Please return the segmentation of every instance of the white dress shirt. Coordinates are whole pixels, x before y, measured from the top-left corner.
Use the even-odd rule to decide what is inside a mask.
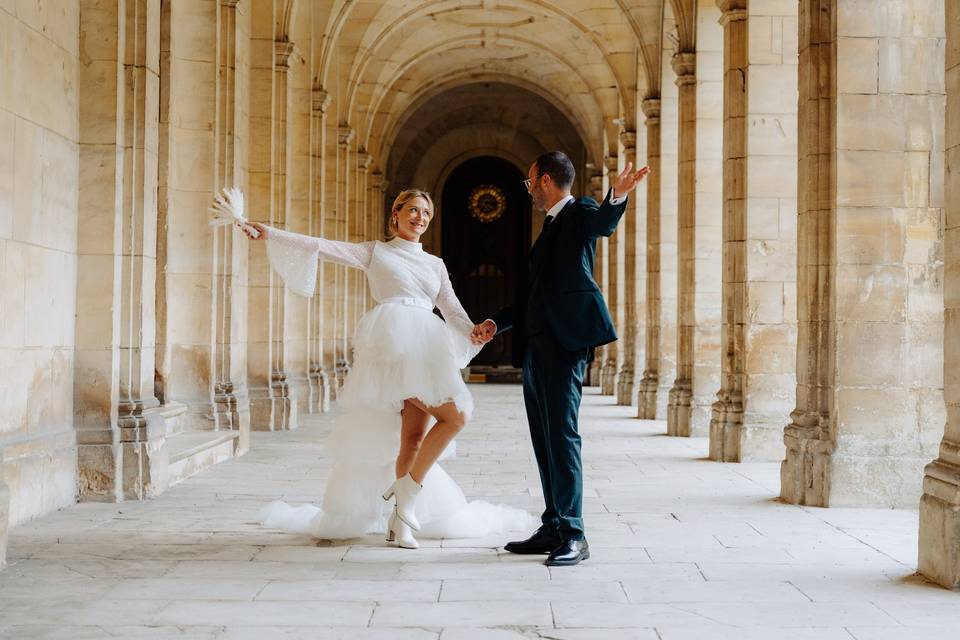
[[[551,218],[555,218],[564,207],[571,201],[575,199],[572,195],[567,195],[550,208],[546,213],[546,217]],[[610,194],[610,203],[616,207],[626,201],[627,196],[623,196],[618,198],[613,198],[613,191],[611,187]]]

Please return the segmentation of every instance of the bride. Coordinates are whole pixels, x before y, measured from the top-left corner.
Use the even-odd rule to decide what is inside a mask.
[[[473,410],[473,399],[459,372],[483,348],[470,341],[474,325],[454,293],[443,260],[425,252],[419,241],[434,216],[431,195],[421,190],[403,190],[392,203],[389,240],[353,243],[300,235],[243,219],[243,196],[237,190],[228,190],[216,199],[212,211],[217,219],[236,222],[251,240],[266,240],[269,261],[291,291],[306,296],[313,295],[319,259],[363,270],[377,305],[360,319],[354,338],[354,364],[345,381],[340,399],[348,412],[341,417],[327,443],[327,451],[334,462],[320,509],[312,505],[294,507],[278,501],[266,506],[261,516],[265,525],[326,539],[344,539],[386,532],[387,542],[406,548],[418,548],[413,530],[431,537],[476,537],[529,526],[535,519],[526,511],[477,501],[468,503],[461,489],[437,463],[465,425]],[[432,312],[435,306],[443,314],[443,321]]]

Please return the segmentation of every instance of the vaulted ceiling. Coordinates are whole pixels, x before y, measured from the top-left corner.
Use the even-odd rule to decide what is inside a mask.
[[[492,83],[491,97],[514,98],[519,94],[537,96],[573,124],[589,156],[596,162],[602,162],[606,141],[613,140],[621,125],[635,129],[638,98],[658,93],[660,65],[662,0],[284,0],[277,27],[294,33],[309,24],[315,36],[304,56],[310,58],[315,83],[335,96],[331,108],[338,121],[356,129],[357,143],[371,153],[377,166],[386,167],[393,146],[404,138],[403,125],[426,104],[436,103],[436,97],[459,86]],[[457,99],[440,101],[453,105]]]

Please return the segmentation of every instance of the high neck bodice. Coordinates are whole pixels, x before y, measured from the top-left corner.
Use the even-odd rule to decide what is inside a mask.
[[[397,236],[392,239],[387,243],[388,245],[402,250],[414,252],[423,252],[422,243],[410,241]]]

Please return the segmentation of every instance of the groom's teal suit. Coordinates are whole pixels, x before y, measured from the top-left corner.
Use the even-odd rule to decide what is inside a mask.
[[[590,348],[617,340],[613,323],[593,274],[597,239],[613,233],[626,208],[626,202],[612,206],[609,196],[599,208],[593,199],[587,198],[569,202],[543,230],[531,250],[526,281],[519,284],[514,304],[499,311],[492,316],[498,334],[514,328],[513,353],[514,366],[522,367],[525,405],[535,454],[539,468],[545,503],[541,530],[565,540],[583,540],[581,439],[578,430],[578,414],[582,393],[582,384]]]

